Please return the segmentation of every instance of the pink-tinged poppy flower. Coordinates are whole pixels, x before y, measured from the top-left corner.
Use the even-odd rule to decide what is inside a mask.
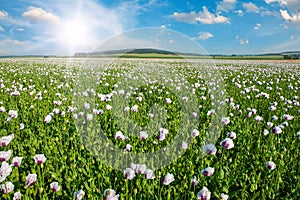
[[[134,170],[138,169],[137,168],[137,164],[131,164],[131,167],[130,168]]]
[[[201,170],[201,173],[205,176],[212,176],[214,173],[214,168],[210,167],[206,167],[208,168]]]
[[[271,111],[272,111],[276,110],[276,106],[272,105],[269,107],[270,112]]]
[[[26,181],[25,184],[27,187],[31,186],[36,182],[37,178],[37,174],[30,174],[26,177]]]
[[[22,122],[20,125],[20,130],[22,130],[26,127],[25,126]]]
[[[101,109],[97,110],[98,109],[93,109],[93,113],[96,115],[99,115],[104,113],[105,112]]]
[[[5,147],[14,139],[14,134],[9,134],[11,135],[1,137],[0,140],[0,146]]]
[[[276,134],[278,134],[282,133],[282,128],[278,126],[276,126],[272,128],[272,132]]]
[[[169,98],[166,98],[165,100],[166,104],[171,104],[172,102],[173,101]]]
[[[198,193],[197,195],[197,199],[200,200],[210,200],[211,196],[211,192],[204,186]]]
[[[142,101],[142,97],[136,97],[136,101],[141,102]]]
[[[227,134],[228,137],[232,139],[236,139],[236,133],[235,132],[231,132]]]
[[[266,164],[266,167],[271,170],[274,170],[276,168],[276,164],[274,162],[270,161],[269,160]]]
[[[191,181],[194,186],[198,185],[199,182],[198,181],[196,177],[194,175],[194,177]]]
[[[131,151],[132,146],[130,144],[126,144],[125,151]]]
[[[58,108],[54,108],[52,112],[55,114],[59,114],[60,110]]]
[[[164,133],[160,133],[159,137],[158,138],[159,141],[161,141],[165,140],[166,136],[166,134]]]
[[[138,112],[138,105],[134,105],[131,109],[132,112]]]
[[[125,94],[125,90],[119,90],[118,94],[120,95],[124,95]]]
[[[91,114],[87,114],[86,116],[86,120],[89,121],[91,121],[93,119],[93,115]]]
[[[85,195],[85,193],[81,188],[80,190],[74,193],[74,196],[76,200],[82,200]]]
[[[23,157],[17,157],[17,156],[13,158],[12,161],[12,165],[16,167],[19,167],[21,164]]]
[[[33,159],[34,159],[36,164],[43,164],[46,160],[46,158],[44,154],[38,154],[34,156]]]
[[[128,139],[128,137],[124,135],[123,134],[121,131],[117,131],[115,137],[115,139],[123,140],[123,141],[127,139]]]
[[[255,109],[251,109],[251,112],[254,114],[258,113],[257,112],[257,110]]]
[[[253,113],[251,112],[249,112],[247,116],[248,116],[248,118],[252,117]]]
[[[124,171],[124,175],[127,180],[132,180],[135,176],[135,171],[131,168],[126,168]]]
[[[154,118],[154,114],[153,113],[149,113],[148,116],[150,119]]]
[[[110,105],[106,105],[106,110],[108,111],[112,109],[112,106]]]
[[[90,109],[90,104],[86,102],[84,103],[84,107],[86,110]]]
[[[6,194],[10,193],[14,190],[14,186],[13,183],[8,181],[9,182],[7,182],[4,184],[0,185],[0,189],[2,193]]]
[[[128,106],[124,108],[124,112],[128,112],[130,110],[130,106],[129,108]]]
[[[280,124],[284,127],[290,126],[289,125],[287,121],[286,121],[285,121]]]
[[[186,142],[182,142],[181,147],[182,149],[186,150],[188,148],[188,144]]]
[[[159,141],[161,141],[165,139],[167,134],[168,134],[169,131],[167,129],[161,128],[159,129],[160,133],[159,138],[158,136]]]
[[[112,101],[111,100],[112,94],[106,94],[105,97],[106,102]]]
[[[226,125],[230,123],[230,118],[228,117],[222,117],[222,119],[221,120],[223,125]]]
[[[256,115],[255,117],[255,121],[260,122],[264,119],[260,116]]]
[[[137,164],[136,167],[135,172],[138,174],[143,174],[147,168],[145,164]]]
[[[5,112],[5,109],[2,105],[0,108],[0,112]]]
[[[104,200],[118,200],[119,195],[117,194],[115,193],[117,192],[112,189],[106,189],[104,192]]]
[[[49,123],[52,119],[52,114],[51,116],[50,114],[46,116],[44,120],[45,123]]]
[[[192,112],[192,117],[195,118],[199,115],[195,112]]]
[[[266,129],[263,130],[263,135],[268,135],[269,133],[270,132]]]
[[[54,101],[53,103],[58,106],[60,106],[62,103],[62,101]]]
[[[275,115],[271,117],[271,120],[274,121],[278,120],[278,117]]]
[[[9,176],[12,171],[12,169],[11,165],[10,165],[5,161],[3,162],[2,162],[0,170],[0,183],[4,181],[5,180],[7,176]]]
[[[221,141],[220,145],[225,149],[230,149],[234,147],[234,144],[232,139],[228,138],[224,139],[223,141]]]
[[[204,146],[203,145],[203,149],[205,153],[211,155],[215,155],[217,151],[217,149],[214,144],[208,144]]]
[[[20,192],[15,192],[13,198],[13,200],[20,200],[22,195],[21,194]]]
[[[78,114],[74,113],[73,116],[74,119],[78,119]]]
[[[174,175],[169,173],[164,177],[163,182],[164,185],[168,185],[175,180]]]
[[[146,179],[154,179],[155,177],[154,171],[150,169],[146,169],[144,173]]]
[[[100,94],[98,94],[98,98],[99,98],[101,102],[105,101],[106,97],[106,95]]]
[[[215,113],[215,111],[216,110],[212,109],[207,112],[207,116],[209,116]]]
[[[140,140],[146,140],[148,138],[148,134],[144,131],[141,131],[140,134]]]
[[[59,186],[58,182],[52,182],[50,185],[50,189],[54,192],[58,192],[60,190],[60,186]]]
[[[274,124],[271,122],[267,122],[267,126],[270,128],[272,128]]]
[[[1,151],[0,154],[0,162],[3,162],[9,160],[10,156],[11,158],[12,150],[7,150],[9,151]]]
[[[170,132],[168,130],[164,128],[161,128],[159,129],[160,133],[168,134]]]
[[[228,200],[229,196],[229,195],[222,193],[220,195],[220,199],[223,200]]]
[[[188,100],[188,97],[184,96],[183,98],[182,96],[182,100],[185,102],[189,101]]]
[[[294,118],[295,117],[287,114],[284,114],[283,117],[284,120],[293,120]]]
[[[199,136],[199,131],[195,129],[194,129],[191,134],[194,138],[195,137]]]
[[[18,117],[18,112],[14,110],[9,110],[9,114],[8,112],[10,118],[14,119]]]

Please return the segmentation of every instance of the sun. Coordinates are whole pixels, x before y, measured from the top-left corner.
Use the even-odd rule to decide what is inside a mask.
[[[84,47],[87,43],[90,37],[90,29],[89,24],[84,21],[80,19],[70,19],[72,20],[67,20],[63,22],[57,32],[58,32],[60,43],[71,51]]]

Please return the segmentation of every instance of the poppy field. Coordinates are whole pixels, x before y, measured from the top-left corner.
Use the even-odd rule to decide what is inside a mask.
[[[134,200],[147,199],[198,200],[221,199],[300,199],[300,63],[265,62],[261,61],[197,60],[187,61],[183,59],[120,59],[113,62],[103,59],[95,60],[49,58],[45,59],[26,58],[22,59],[0,59],[0,187],[1,199],[77,199]]]

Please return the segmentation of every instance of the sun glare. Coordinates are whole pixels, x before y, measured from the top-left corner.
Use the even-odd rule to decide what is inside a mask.
[[[87,23],[85,23],[81,20],[75,19],[75,20],[63,22],[59,31],[60,31],[61,41],[66,47],[71,48],[70,50],[74,49],[75,48],[79,48],[86,45],[87,41],[87,40],[89,37],[89,28]]]

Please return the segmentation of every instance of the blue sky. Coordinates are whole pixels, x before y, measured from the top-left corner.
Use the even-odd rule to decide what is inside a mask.
[[[300,0],[259,0],[255,1],[241,0],[201,0],[179,1],[171,0],[164,1],[152,0],[135,0],[131,1],[101,0],[17,0],[9,1],[1,0],[0,9],[0,55],[21,55],[38,54],[61,55],[71,55],[76,52],[90,52],[103,42],[123,32],[138,28],[155,27],[174,30],[191,38],[200,45],[210,54],[251,54],[300,50]]]

